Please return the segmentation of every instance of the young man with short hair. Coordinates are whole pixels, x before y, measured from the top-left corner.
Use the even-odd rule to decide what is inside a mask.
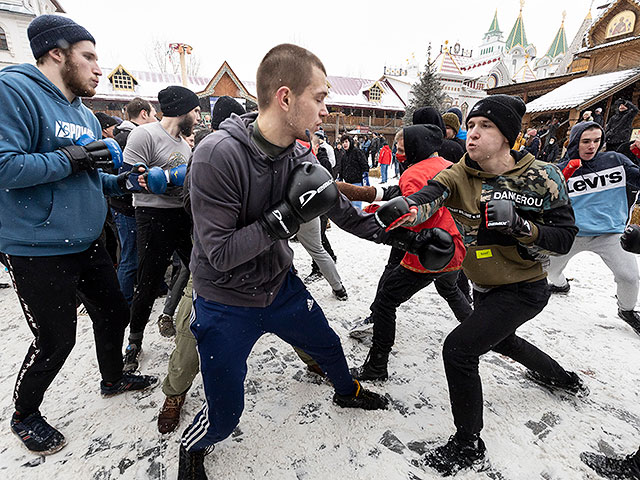
[[[425,236],[411,232],[407,235],[383,232],[372,216],[363,216],[339,193],[331,177],[296,140],[306,140],[321,124],[327,113],[324,101],[328,93],[324,65],[311,52],[291,44],[282,44],[271,49],[262,60],[257,73],[258,112],[227,120],[195,150],[190,174],[191,182],[190,192],[194,226],[194,246],[191,263],[194,297],[191,328],[197,340],[206,400],[206,404],[183,435],[180,451],[179,479],[206,479],[203,462],[204,456],[211,447],[229,436],[238,423],[243,409],[247,357],[257,340],[268,331],[312,356],[330,379],[335,389],[333,400],[340,406],[371,410],[386,408],[387,399],[364,389],[350,375],[339,339],[328,323],[321,309],[292,270],[292,253],[287,241],[301,225],[326,212],[336,225],[364,238],[403,245],[419,254],[427,263],[439,261],[453,240],[432,232]]]
[[[515,334],[516,330],[543,310],[550,297],[542,264],[549,254],[562,254],[569,251],[577,230],[564,179],[556,166],[538,161],[530,154],[510,150],[516,141],[526,107],[520,98],[494,94],[477,102],[467,116],[467,152],[460,162],[441,172],[426,186],[413,195],[388,202],[376,212],[390,226],[403,225],[398,220],[404,218],[405,225],[419,225],[445,205],[462,228],[467,251],[463,264],[464,271],[475,287],[473,313],[448,335],[443,345],[443,357],[456,433],[445,444],[425,454],[423,463],[444,475],[453,475],[459,470],[483,463],[486,448],[480,436],[483,425],[483,401],[481,381],[478,369],[480,357],[492,350],[513,359],[527,367],[529,379],[549,387],[584,396],[588,391],[577,375],[564,369],[548,355]]]
[[[639,273],[636,260],[632,254],[623,250],[620,244],[620,237],[624,230],[628,218],[627,187],[640,188],[640,169],[622,154],[615,152],[600,152],[604,133],[601,126],[595,122],[580,122],[572,128],[566,156],[558,167],[563,170],[571,159],[581,159],[582,165],[567,181],[569,195],[576,217],[576,224],[579,229],[576,239],[568,254],[552,258],[548,270],[552,293],[569,293],[570,285],[563,272],[571,258],[582,251],[589,251],[599,255],[615,277],[618,309],[618,315],[640,335],[640,316],[635,310],[640,282]]]
[[[34,338],[19,372],[14,392],[15,412],[11,419],[11,428],[30,451],[43,455],[54,453],[67,444],[63,434],[49,424],[39,412],[45,393],[64,364],[75,343],[77,326],[76,299],[80,298],[92,320],[98,364],[101,376],[100,390],[104,396],[148,388],[158,381],[155,377],[123,373],[121,350],[128,312],[128,306],[120,290],[113,265],[99,238],[108,208],[103,195],[120,195],[124,193],[127,174],[118,177],[102,172],[120,153],[116,145],[96,140],[83,146],[74,144],[84,134],[100,139],[101,128],[97,119],[81,102],[81,96],[93,96],[102,72],[98,66],[94,38],[88,31],[68,18],[55,15],[41,15],[32,21],[27,31],[36,66],[28,64],[6,67],[0,74],[0,248]]]

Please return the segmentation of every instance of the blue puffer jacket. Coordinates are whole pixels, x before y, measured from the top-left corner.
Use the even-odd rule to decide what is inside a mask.
[[[89,109],[84,106],[78,97],[71,104],[58,88],[54,85],[33,65],[24,64],[5,68],[0,73],[0,185],[0,251],[10,255],[23,256],[45,256],[77,253],[85,250],[100,236],[106,215],[107,207],[104,195],[123,194],[116,182],[116,177],[99,171],[72,173],[70,163],[58,148],[71,144],[86,132],[97,138],[102,137],[99,122]]]

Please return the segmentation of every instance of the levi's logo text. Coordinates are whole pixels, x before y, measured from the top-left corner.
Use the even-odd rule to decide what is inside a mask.
[[[492,199],[497,200],[509,200],[513,201],[516,205],[523,206],[538,207],[542,207],[543,203],[543,198],[538,196],[532,196],[521,193],[506,190],[502,191],[494,191],[491,196]]]
[[[577,177],[571,177],[567,183],[569,195],[574,197],[576,196],[609,190],[615,188],[626,186],[626,177],[623,165],[611,168],[592,173],[583,174]]]
[[[61,138],[68,138],[66,139],[76,140],[83,135],[87,134],[93,137],[93,131],[89,128],[85,126],[57,120],[55,127],[55,133],[56,137]]]

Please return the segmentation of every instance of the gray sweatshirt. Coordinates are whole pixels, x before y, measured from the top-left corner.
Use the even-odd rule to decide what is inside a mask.
[[[293,253],[286,240],[273,241],[258,220],[266,209],[283,199],[288,175],[295,166],[305,161],[317,162],[311,153],[301,156],[306,150],[296,142],[275,158],[269,157],[260,150],[251,139],[252,124],[258,113],[250,113],[240,117],[234,114],[220,126],[220,130],[206,137],[195,150],[190,171],[190,191],[194,228],[194,243],[190,265],[195,293],[206,299],[233,306],[264,307],[272,303],[292,265]],[[362,214],[341,194],[339,200],[327,215],[341,228],[358,236],[380,243],[389,236],[375,222],[373,215]]]

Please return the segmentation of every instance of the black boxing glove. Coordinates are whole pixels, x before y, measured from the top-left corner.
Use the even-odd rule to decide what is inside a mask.
[[[420,262],[424,268],[433,271],[441,270],[449,264],[455,253],[455,245],[452,236],[446,231],[440,228],[425,229],[417,233],[403,228],[393,230],[390,234],[389,242],[384,242],[395,247],[417,255]]]
[[[330,173],[322,166],[308,162],[303,162],[294,168],[289,175],[285,189],[285,199],[272,206],[264,212],[260,220],[272,239],[287,239],[297,232],[301,223],[305,223],[325,213],[332,208],[339,198],[339,191]]]
[[[411,214],[411,208],[417,208],[414,203],[404,197],[400,196],[388,201],[383,205],[377,209],[374,215],[378,224],[387,231],[391,229]]]
[[[513,204],[510,200],[501,200],[493,199],[486,203],[485,210],[485,220],[487,228],[496,230],[506,234],[518,237],[531,236],[532,232],[532,228],[530,222],[519,216]]]
[[[631,253],[640,254],[640,226],[635,224],[630,224],[625,227],[625,229],[620,239],[620,243],[623,249]]]
[[[74,145],[64,146],[58,149],[65,154],[71,165],[73,174],[79,171],[85,171],[98,169],[109,170],[113,169],[118,170],[122,164],[122,150],[115,140],[111,139],[105,139],[96,141],[87,135],[82,135]]]

